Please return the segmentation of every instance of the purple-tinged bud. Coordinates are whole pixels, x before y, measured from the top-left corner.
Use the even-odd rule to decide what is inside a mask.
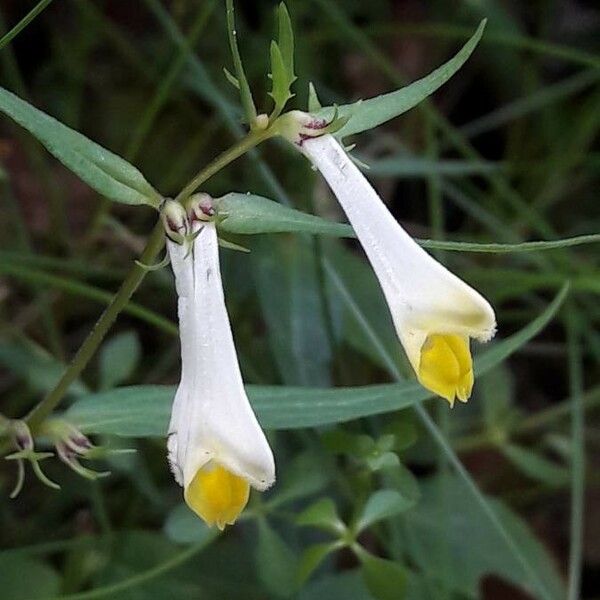
[[[204,221],[204,222],[212,220],[216,214],[213,198],[209,194],[203,193],[198,193],[191,196],[188,206],[188,218],[191,223],[198,221]]]

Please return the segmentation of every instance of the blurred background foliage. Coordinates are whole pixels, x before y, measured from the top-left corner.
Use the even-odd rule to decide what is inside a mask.
[[[0,589],[7,600],[43,598],[248,598],[440,599],[563,598],[580,562],[578,534],[583,521],[581,598],[597,598],[600,593],[600,517],[597,480],[600,335],[598,246],[588,245],[541,252],[508,254],[438,253],[438,257],[488,297],[497,309],[500,339],[520,330],[541,313],[568,279],[571,283],[569,299],[548,327],[478,381],[471,401],[450,411],[441,399],[425,405],[483,492],[491,498],[489,506],[520,551],[516,555],[410,409],[325,427],[270,432],[280,475],[274,490],[252,501],[241,522],[217,537],[188,512],[166,466],[164,439],[99,439],[113,447],[134,447],[138,452],[109,459],[110,479],[84,481],[55,461],[45,461],[46,472],[63,487],[60,493],[47,489],[30,475],[18,500],[8,500],[15,474],[9,462],[0,470]],[[509,243],[596,233],[600,230],[598,202],[600,103],[600,11],[596,2],[577,0],[419,2],[415,0],[289,0],[296,35],[297,107],[306,108],[308,83],[313,81],[324,104],[344,103],[389,91],[424,75],[451,57],[485,16],[489,22],[481,43],[463,69],[428,101],[391,123],[356,138],[355,156],[370,166],[369,176],[404,226],[420,238]],[[236,94],[221,70],[230,65],[223,4],[215,0],[55,0],[0,53],[0,80],[2,85],[137,165],[164,195],[175,194],[198,169],[235,141],[243,131]],[[156,217],[148,208],[110,205],[57,163],[28,134],[3,117],[0,123],[0,297],[2,414],[19,418],[52,386],[140,251]],[[232,237],[252,253],[222,252],[228,306],[247,383],[321,387],[371,385],[409,375],[380,292],[356,242],[290,235]],[[79,382],[70,389],[69,400],[126,384],[176,383],[180,375],[175,300],[169,269],[150,274]],[[251,191],[330,219],[343,220],[340,210],[308,163],[277,142],[270,142],[212,178],[205,190],[213,194]],[[268,111],[268,44],[274,28],[273,1],[238,2],[238,30],[247,73],[259,105]],[[1,0],[1,26],[9,30],[35,3],[19,0]],[[581,468],[581,446],[586,445],[585,514],[576,500],[581,487],[569,472]],[[585,434],[570,425],[569,414],[585,408]]]

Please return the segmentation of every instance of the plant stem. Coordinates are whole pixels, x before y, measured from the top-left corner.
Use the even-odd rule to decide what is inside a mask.
[[[199,186],[219,171],[224,167],[256,146],[267,139],[277,134],[272,128],[261,131],[254,131],[248,134],[238,142],[220,155],[206,167],[195,176],[189,182],[174,199],[179,202],[185,202],[190,195],[194,193]]]
[[[582,561],[583,531],[584,519],[585,483],[584,413],[582,396],[583,380],[579,326],[579,319],[572,302],[568,305],[566,318],[567,334],[567,343],[569,354],[570,389],[571,397],[571,445],[572,449],[571,464],[571,512],[568,590],[567,600],[577,600],[580,596]]]
[[[131,270],[110,303],[102,314],[56,385],[39,404],[35,406],[26,418],[27,423],[33,431],[45,420],[58,405],[72,383],[80,374],[92,358],[121,311],[125,308],[131,297],[146,275],[147,271],[136,264]],[[175,199],[181,202],[188,198],[198,187],[219,171],[252,148],[275,134],[273,129],[250,133],[236,144],[221,154],[204,168],[185,186]],[[164,244],[164,228],[160,220],[155,226],[139,259],[142,264],[152,264]]]
[[[131,270],[108,306],[102,314],[56,385],[46,396],[29,414],[26,418],[27,423],[33,430],[41,424],[57,406],[73,382],[79,375],[93,356],[119,314],[126,305],[146,274],[146,270],[136,264]],[[162,223],[158,221],[139,260],[146,265],[152,262],[164,244],[164,229]]]

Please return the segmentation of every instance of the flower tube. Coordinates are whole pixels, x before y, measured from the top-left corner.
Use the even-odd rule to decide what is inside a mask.
[[[420,383],[429,390],[446,399],[452,406],[456,398],[463,402],[467,401],[471,393],[474,379],[470,346],[470,337],[485,343],[493,337],[496,327],[494,311],[488,302],[476,291],[448,270],[420,247],[396,221],[374,189],[356,166],[336,139],[330,134],[318,135],[318,129],[324,125],[319,121],[310,122],[305,114],[297,136],[291,140],[323,175],[343,208],[374,270],[390,309],[396,331]]]
[[[168,447],[169,461],[176,480],[184,489],[185,502],[209,525],[216,524],[220,529],[234,523],[248,501],[250,486],[262,492],[275,482],[275,467],[271,449],[249,403],[243,384],[225,304],[219,265],[217,232],[214,222],[201,222],[192,209],[189,230],[192,234],[191,247],[168,240],[168,249],[176,282],[182,359],[181,380],[175,396],[169,428]]]

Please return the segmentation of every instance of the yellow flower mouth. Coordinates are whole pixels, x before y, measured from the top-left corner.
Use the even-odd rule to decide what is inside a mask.
[[[205,521],[209,527],[216,524],[219,529],[223,530],[226,525],[234,523],[247,504],[249,496],[249,485],[246,480],[232,473],[221,466],[209,463],[198,470],[193,479],[186,489],[184,494],[185,500],[189,507]]]
[[[447,334],[433,334],[428,336],[421,349],[418,377],[419,382],[426,388],[444,398],[453,406],[456,396],[461,402],[466,402],[471,395],[474,379],[472,361],[468,338],[459,335]]]

